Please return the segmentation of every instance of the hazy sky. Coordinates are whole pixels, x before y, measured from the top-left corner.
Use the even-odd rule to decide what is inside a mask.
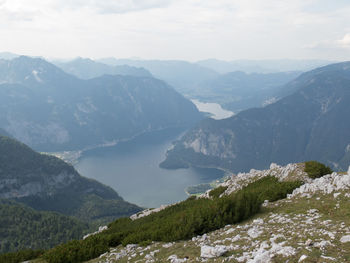
[[[8,51],[22,54],[52,57],[74,57],[78,56],[96,58],[111,56],[122,58],[130,57],[195,60],[214,58],[229,60],[240,59],[312,58],[339,60],[350,60],[350,0],[344,0],[68,0],[0,0],[0,51]]]

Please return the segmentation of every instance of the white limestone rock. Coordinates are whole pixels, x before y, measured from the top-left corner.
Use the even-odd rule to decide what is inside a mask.
[[[305,260],[307,257],[306,255],[303,255],[299,258],[298,263],[299,263]]]
[[[311,182],[305,184],[298,188],[294,190],[290,197],[293,197],[299,195],[303,197],[307,197],[309,195],[319,192],[326,194],[330,194],[336,191],[348,189],[350,189],[350,176],[349,174],[341,175],[342,174],[332,173],[333,174],[323,176],[323,177],[315,179]]]
[[[249,236],[254,239],[259,237],[263,232],[262,230],[255,226],[251,228],[250,228],[247,233],[248,233]]]
[[[82,238],[85,239],[90,236],[95,235],[102,232],[103,231],[108,229],[108,227],[106,226],[100,226],[98,230],[92,233],[87,234]]]
[[[201,246],[201,257],[204,258],[214,258],[219,257],[226,253],[228,250],[226,246],[220,245],[216,245],[215,247],[204,245],[205,246]]]
[[[165,248],[169,248],[173,246],[175,244],[171,242],[169,243],[163,244],[162,247]]]
[[[350,242],[350,235],[344,235],[346,236],[341,237],[340,241],[341,243],[345,243]]]
[[[169,256],[167,260],[171,262],[172,263],[180,263],[187,262],[187,258],[180,259],[176,256],[178,255],[172,255],[170,256]]]
[[[149,215],[153,213],[155,213],[161,211],[170,206],[174,205],[176,204],[172,204],[170,205],[163,205],[158,208],[150,209],[146,209],[136,214],[131,215],[130,218],[130,219],[135,220]]]

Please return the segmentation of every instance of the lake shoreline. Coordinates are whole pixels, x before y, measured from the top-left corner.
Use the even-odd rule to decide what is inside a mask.
[[[83,176],[95,179],[105,184],[110,186],[115,190],[126,200],[142,207],[156,207],[184,200],[188,197],[185,191],[187,187],[203,183],[209,183],[224,176],[224,171],[217,169],[194,167],[187,169],[171,170],[159,168],[159,163],[164,160],[166,151],[172,144],[184,131],[184,129],[168,129],[160,131],[154,132],[144,134],[126,142],[121,142],[114,146],[99,148],[93,150],[85,151],[79,159],[75,167]]]

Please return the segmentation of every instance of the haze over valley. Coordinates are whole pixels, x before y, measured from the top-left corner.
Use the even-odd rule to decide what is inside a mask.
[[[46,1],[2,0],[0,4],[0,185],[0,263],[57,263],[168,262],[172,263],[197,262],[269,263],[276,262],[350,262],[350,119],[350,40],[349,17],[350,5],[347,1],[309,0],[284,2],[273,0],[260,1],[156,0]]]

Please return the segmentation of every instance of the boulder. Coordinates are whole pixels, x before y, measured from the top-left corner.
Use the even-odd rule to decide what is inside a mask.
[[[345,243],[350,242],[350,235],[345,235],[347,236],[343,236],[340,240],[341,243]]]
[[[214,247],[205,245],[201,247],[201,257],[204,258],[212,258],[219,257],[226,253],[228,250],[226,246],[221,245],[217,245]]]

